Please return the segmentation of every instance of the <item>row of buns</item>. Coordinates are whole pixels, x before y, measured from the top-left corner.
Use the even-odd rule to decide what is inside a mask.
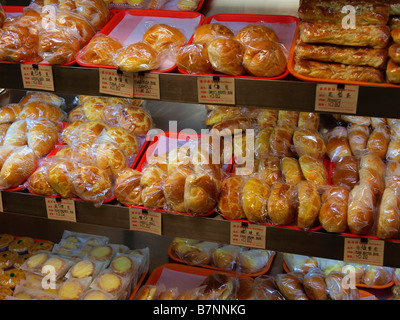
[[[65,230],[58,244],[47,240],[36,241],[29,237],[15,237],[10,234],[1,234],[3,249],[1,262],[3,267],[1,270],[0,281],[1,299],[14,300],[109,300],[127,299],[136,286],[142,274],[147,271],[149,260],[149,248],[131,250],[126,246],[110,243],[108,237],[91,234],[74,232]],[[54,268],[55,281],[54,286],[46,287],[42,285],[43,278],[50,268]],[[14,241],[17,245],[13,245]]]
[[[54,65],[61,65],[73,62],[77,53],[108,21],[110,17],[108,6],[103,0],[83,0],[69,1],[33,1],[29,6],[25,7],[21,15],[6,19],[2,26],[0,37],[0,54],[1,60],[6,60],[16,62],[43,62]],[[54,21],[52,24],[47,21]]]

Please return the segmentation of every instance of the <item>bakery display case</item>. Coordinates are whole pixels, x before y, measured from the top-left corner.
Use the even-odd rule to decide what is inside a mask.
[[[272,155],[287,160],[287,166],[292,166],[294,157],[303,168],[295,200],[296,208],[289,208],[293,214],[282,218],[280,209],[286,204],[273,200],[283,194],[290,198],[288,183],[273,182],[274,188],[257,189],[258,193],[271,198],[270,203],[258,202],[251,188],[265,186],[260,179],[245,177],[239,182],[227,179],[208,187],[216,194],[221,191],[220,198],[210,196],[210,190],[202,200],[194,199],[192,203],[186,198],[175,202],[174,186],[164,193],[161,203],[139,202],[123,193],[106,192],[101,199],[91,197],[87,189],[75,195],[63,194],[64,189],[40,194],[29,179],[36,168],[46,168],[43,159],[19,181],[1,188],[0,232],[52,241],[57,244],[66,230],[105,236],[112,242],[132,248],[149,248],[148,272],[157,271],[147,282],[147,289],[156,282],[160,266],[174,270],[174,266],[164,265],[170,262],[185,263],[178,257],[171,257],[170,243],[177,237],[194,239],[198,241],[232,245],[232,231],[239,226],[243,232],[250,226],[262,226],[261,247],[271,253],[269,263],[263,270],[271,276],[294,272],[283,262],[285,255],[292,254],[341,261],[346,255],[351,239],[380,247],[378,264],[390,268],[400,268],[398,228],[389,234],[382,231],[371,235],[358,224],[345,222],[332,226],[329,216],[315,215],[312,221],[298,219],[301,209],[305,215],[310,214],[314,205],[327,211],[333,206],[338,207],[343,199],[359,199],[368,192],[379,200],[379,204],[388,216],[396,208],[396,193],[377,184],[373,190],[362,189],[359,181],[378,179],[372,172],[388,159],[386,152],[377,159],[370,159],[363,152],[369,148],[367,143],[370,136],[396,135],[397,106],[400,90],[396,85],[375,85],[371,83],[317,79],[302,79],[291,69],[290,60],[302,47],[295,49],[297,32],[299,1],[257,1],[243,2],[219,0],[206,0],[191,14],[181,14],[193,24],[185,37],[194,43],[193,32],[199,24],[212,22],[231,23],[238,31],[246,22],[278,23],[283,30],[279,35],[286,35],[289,63],[286,70],[281,69],[275,74],[258,74],[247,70],[233,75],[221,69],[208,69],[203,73],[193,73],[183,64],[157,72],[159,97],[144,99],[143,108],[150,117],[151,126],[136,134],[142,134],[132,158],[123,160],[127,179],[133,185],[132,170],[136,168],[142,178],[151,157],[143,152],[159,138],[157,130],[151,131],[150,140],[146,135],[152,127],[167,133],[182,133],[185,144],[192,133],[200,134],[202,129],[219,128],[216,120],[209,117],[212,112],[218,117],[227,118],[230,112],[240,114],[244,128],[249,118],[253,124],[263,110],[275,115],[278,122],[279,113],[321,114],[322,131],[318,132],[318,128],[299,128],[297,120],[292,133],[293,138],[284,155],[277,148]],[[54,121],[64,130],[77,119],[84,122],[95,115],[86,113],[83,120],[78,96],[90,96],[93,100],[105,95],[99,91],[101,74],[98,67],[83,62],[59,61],[51,66],[54,83],[54,94],[62,100],[62,111]],[[0,95],[0,106],[17,104],[31,91],[25,88],[20,63],[4,62],[0,63],[0,86],[5,89]],[[224,78],[234,79],[234,103],[220,103],[222,114],[208,104],[199,102],[199,81],[208,76],[217,84]],[[341,113],[334,109],[319,111],[316,104],[327,83],[339,91],[356,85],[358,96],[354,108]],[[74,221],[48,218],[48,202],[49,197],[60,203],[63,198],[73,199]],[[160,227],[157,232],[137,231],[132,226],[132,211],[145,215],[152,209],[156,212]],[[317,158],[318,170],[326,170],[327,180],[321,186],[350,184],[351,193],[338,188],[316,190],[307,173],[317,172],[307,157]],[[389,298],[394,282],[388,281],[391,286],[365,288],[364,295],[372,294],[380,298]],[[191,168],[187,171],[175,170],[174,174],[159,174],[156,179],[169,181],[200,173]],[[338,160],[343,157],[334,152],[344,151],[333,148],[345,134],[349,139],[347,163]],[[356,156],[363,159],[363,175],[352,180],[352,165]],[[250,210],[256,205],[267,206],[270,213],[268,221]],[[250,188],[239,214],[234,213],[237,199],[231,194],[243,194]],[[114,182],[116,167],[110,168],[110,155],[101,153]],[[393,182],[395,186],[398,171],[393,167],[382,169],[379,182],[384,183],[385,170],[393,169]],[[88,285],[78,280],[65,289],[67,293]],[[235,158],[223,172],[224,179],[235,171]],[[77,131],[70,142],[88,138],[87,131]],[[372,123],[371,119],[384,121],[387,131],[379,131],[378,123]],[[352,213],[357,214],[357,209],[366,204],[353,202]],[[310,147],[304,139],[304,135],[318,141]],[[78,51],[89,43],[88,39],[75,46]],[[52,164],[48,149],[40,152]],[[13,162],[12,171],[27,164]],[[114,12],[121,22],[126,18],[124,13]],[[157,13],[153,17],[171,18],[169,14]],[[272,165],[262,155],[264,169]],[[367,124],[355,122],[366,117],[371,121]],[[278,162],[285,182],[284,163]],[[365,146],[357,145],[359,137],[364,137]],[[58,147],[57,152],[67,145],[65,139]],[[267,134],[280,136],[277,128]],[[192,273],[191,269],[177,268],[181,272]],[[390,139],[386,139],[386,147],[389,151]],[[148,14],[140,8],[139,16]],[[51,157],[57,142],[54,138]],[[111,34],[116,25],[107,28]],[[138,68],[124,71],[141,72]],[[198,210],[199,203],[207,208]],[[97,32],[104,26],[98,24]],[[370,207],[379,208],[376,203]],[[195,188],[199,182],[194,180]],[[174,18],[180,15],[173,13]],[[29,61],[36,64],[40,61]]]

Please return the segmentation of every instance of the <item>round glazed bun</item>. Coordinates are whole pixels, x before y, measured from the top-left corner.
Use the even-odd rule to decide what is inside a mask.
[[[97,33],[94,27],[86,18],[81,15],[71,11],[67,10],[58,12],[57,19],[57,24],[65,27],[70,28],[78,32],[81,38],[81,45],[87,44],[92,37]]]
[[[237,32],[235,36],[235,39],[239,41],[243,44],[245,45],[249,45],[251,41],[258,40],[268,40],[276,42],[280,42],[278,37],[273,30],[263,25],[248,25]]]
[[[164,24],[158,24],[151,27],[144,33],[143,37],[143,41],[148,44],[152,46],[153,48],[159,52],[168,49],[176,47],[177,48],[183,46],[186,42],[186,38],[184,34],[178,29],[168,25]]]
[[[244,46],[238,41],[232,38],[218,38],[213,40],[208,44],[207,49],[210,62],[214,70],[218,71],[225,74],[237,76],[244,74],[245,70],[243,66],[243,62]]]
[[[234,37],[234,33],[227,27],[221,24],[217,23],[210,23],[212,24],[207,24],[200,26],[195,30],[193,38],[193,43],[197,43],[206,44],[210,43],[214,39],[219,37],[232,38]]]
[[[106,35],[98,34],[91,39],[84,51],[82,57],[86,62],[91,63],[97,65],[113,65],[113,58],[117,51],[122,48],[122,45],[116,40]]]
[[[114,58],[114,65],[122,71],[132,72],[136,72],[152,70],[157,69],[160,65],[160,60],[158,56],[158,51],[148,44],[143,42],[139,42],[130,45],[118,50]]]
[[[280,45],[275,42],[267,40],[262,40],[260,41],[255,41],[248,45],[244,54],[243,59],[243,64],[247,71],[251,74],[255,76],[266,77],[272,77],[277,76],[281,74],[285,71],[286,65],[286,57]]]
[[[196,74],[205,73],[212,73],[212,67],[208,57],[207,47],[203,44],[190,44],[179,48],[177,53],[176,62],[178,67],[183,70],[189,73],[198,73]]]

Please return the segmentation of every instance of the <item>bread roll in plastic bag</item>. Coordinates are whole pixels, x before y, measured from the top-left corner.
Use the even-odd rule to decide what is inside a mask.
[[[214,273],[205,278],[199,286],[201,289],[202,296],[201,300],[230,300],[236,297],[238,285],[238,279],[233,275],[226,273]]]
[[[2,123],[4,124],[0,124],[0,145],[1,147],[4,143],[4,140],[8,130],[11,125],[12,124],[6,123]]]
[[[27,144],[27,121],[25,120],[18,120],[13,123],[12,124],[7,131],[6,136],[5,134],[3,145],[23,146]]]
[[[164,207],[165,199],[163,189],[164,184],[167,177],[166,173],[158,167],[154,166],[148,166],[142,171],[142,175],[141,179],[140,184],[142,188],[142,197],[143,205],[148,208],[156,208],[161,209]]]
[[[290,272],[297,272],[306,273],[311,269],[317,267],[318,267],[318,262],[317,258],[301,255],[296,254],[284,253],[283,256],[284,261]]]
[[[247,219],[252,222],[259,222],[266,221],[267,215],[267,203],[270,192],[270,185],[265,182],[264,180],[259,177],[255,176],[248,179],[243,188],[243,200],[242,198],[244,212]]]
[[[256,277],[254,280],[254,290],[253,288],[254,295],[254,299],[257,300],[285,300],[285,298],[281,293],[276,285],[275,281],[273,276],[267,275],[263,275]]]
[[[215,249],[212,255],[212,260],[211,264],[216,267],[225,270],[231,271],[236,270],[238,261],[238,257],[239,253],[244,249],[242,247],[233,245],[224,245],[220,247]]]
[[[143,204],[142,199],[142,188],[140,184],[140,181],[142,174],[141,172],[131,168],[126,168],[120,172],[117,177],[115,181],[114,188],[114,193],[116,200],[121,203],[135,205],[139,206]]]
[[[364,278],[364,285],[365,283],[368,287],[375,286],[382,286],[387,284],[393,280],[394,270],[393,268],[389,267],[377,266],[369,265],[365,267]]]
[[[63,198],[72,198],[76,196],[75,191],[73,184],[73,172],[78,162],[74,161],[69,158],[56,157],[56,156],[49,159],[48,164],[49,165],[48,172],[48,182],[53,189]]]
[[[247,274],[255,274],[260,272],[266,269],[270,261],[275,254],[275,252],[261,249],[251,249],[247,250],[242,250],[238,255],[237,262],[238,260],[238,266],[237,271]]]
[[[339,233],[347,231],[347,215],[348,207],[349,191],[346,187],[340,186],[329,186],[324,192],[321,197],[322,204],[319,212],[318,219],[323,229],[328,232]]]
[[[329,300],[325,280],[325,276],[323,272],[318,268],[314,268],[310,270],[304,277],[303,282],[303,286],[307,296],[311,300]]]
[[[207,47],[202,44],[189,44],[181,47],[177,50],[176,61],[178,68],[190,74],[209,74],[213,72],[211,64],[208,57]]]
[[[60,129],[57,124],[53,122],[46,119],[35,120],[27,119],[27,142],[28,146],[34,150],[38,157],[42,157],[52,151],[56,144],[59,140],[60,133]]]
[[[321,135],[317,130],[309,128],[301,127],[294,131],[293,138],[293,143],[295,151],[298,156],[307,155],[313,156],[313,157],[322,159],[326,153],[326,146],[324,141]]]
[[[42,102],[39,100],[32,100],[24,105],[23,109],[19,114],[19,120],[29,119],[36,120],[42,118],[44,118],[54,122],[62,121],[66,118],[66,114],[60,107],[48,102]]]
[[[188,241],[183,243],[185,245],[179,245],[173,244],[173,253],[177,258],[182,260],[186,262],[187,264],[192,265],[210,265],[212,261],[212,255],[215,249],[219,247],[219,243],[203,241],[194,243]]]
[[[338,126],[330,131],[327,136],[326,142],[327,154],[331,161],[335,162],[339,161],[342,157],[352,156],[352,152],[350,146],[348,138],[348,131],[346,127]]]
[[[49,169],[51,165],[51,161],[45,160],[41,162],[37,168],[31,175],[27,180],[27,184],[29,191],[41,195],[46,195],[48,196],[53,195],[57,195],[57,193],[50,184],[48,179]]]
[[[11,103],[13,104],[8,104],[0,108],[0,123],[11,123],[17,120],[19,114],[22,110],[22,106],[21,105],[16,103]]]
[[[360,300],[360,294],[358,289],[349,287],[350,288],[345,288],[344,285],[345,281],[344,280],[344,276],[341,272],[333,271],[326,276],[325,279],[328,294],[331,300]]]
[[[94,26],[97,32],[98,31],[103,28],[110,18],[110,12],[107,3],[103,0],[76,0],[75,2],[77,14],[78,13],[83,16],[91,22]]]
[[[165,200],[165,204],[164,209],[179,212],[186,212],[185,203],[185,185],[186,179],[193,171],[192,169],[186,166],[177,167],[173,172],[169,172],[164,184],[163,189]]]
[[[56,106],[61,107],[66,104],[65,103],[65,99],[53,93],[44,91],[27,91],[25,95],[21,98],[18,104],[24,107],[25,105],[35,101],[52,104]]]
[[[395,237],[398,234],[400,226],[400,203],[399,196],[395,189],[389,187],[385,187],[379,206],[378,217],[377,233],[377,237],[381,239],[387,239]]]
[[[285,274],[279,274],[275,276],[275,281],[280,291],[286,299],[291,300],[309,300],[305,292],[302,284],[303,280],[303,275],[299,273],[292,272]]]

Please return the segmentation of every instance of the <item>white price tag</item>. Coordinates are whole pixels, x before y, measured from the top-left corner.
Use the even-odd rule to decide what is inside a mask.
[[[28,64],[21,64],[20,66],[24,89],[34,89],[39,90],[54,91],[54,83],[53,78],[52,67],[48,65]]]
[[[154,211],[135,208],[129,208],[130,224],[130,230],[140,231],[145,232],[161,235],[162,233],[162,220],[161,213]]]
[[[198,96],[198,102],[205,104],[222,104],[235,105],[235,78],[225,77],[202,76],[197,78]]]
[[[344,249],[344,256],[343,261],[348,263],[369,264],[381,266],[383,265],[384,253],[384,240],[379,240],[364,238],[366,239],[348,237],[350,238],[345,238]]]
[[[252,224],[233,221],[231,222],[230,239],[230,244],[234,245],[252,247],[254,248],[265,249],[266,241],[266,226],[262,225]]]
[[[152,73],[146,72],[144,73],[134,73],[133,77],[134,85],[134,90],[133,94],[134,98],[141,99],[151,99],[160,100],[160,94],[159,73]]]
[[[111,69],[99,68],[99,92],[106,94],[131,98],[133,97],[133,73],[128,73],[118,72],[117,70]]]
[[[356,114],[357,110],[358,97],[359,87],[354,85],[321,84],[317,84],[316,88],[315,111],[326,112],[340,113],[351,114]]]
[[[75,204],[74,200],[55,198],[46,198],[46,203],[47,215],[49,219],[65,221],[76,222]]]

